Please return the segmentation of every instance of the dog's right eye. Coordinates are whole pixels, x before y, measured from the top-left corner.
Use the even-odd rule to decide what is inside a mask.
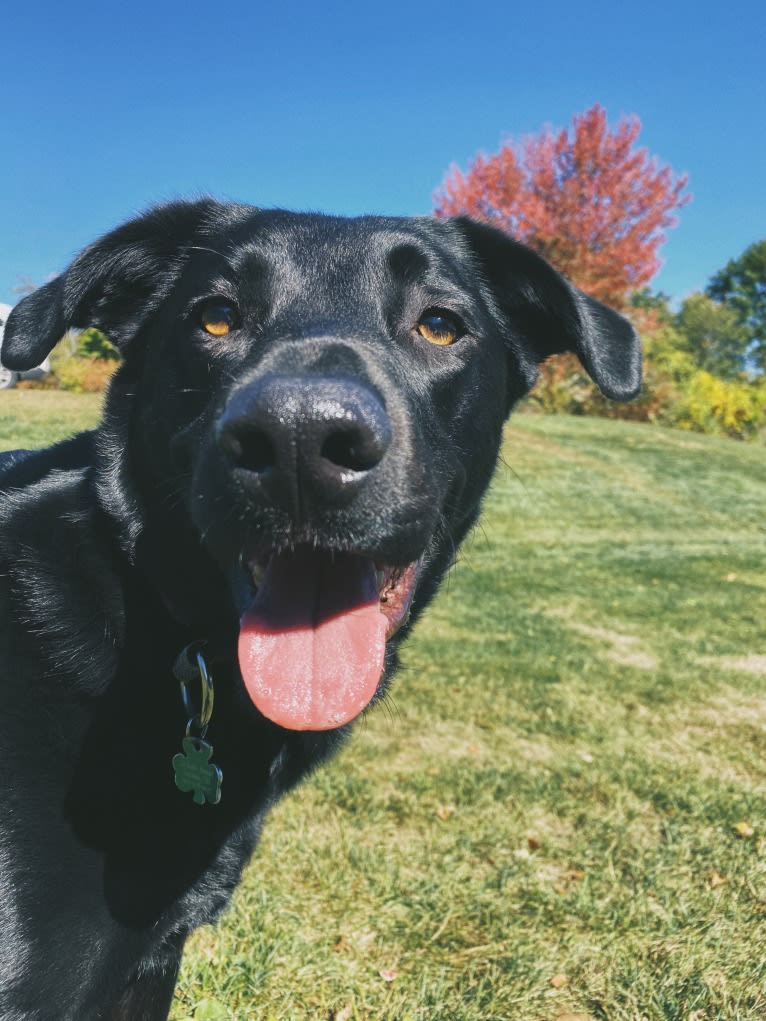
[[[196,312],[198,323],[210,336],[221,337],[225,336],[238,326],[239,317],[236,305],[223,299],[208,299],[198,306]]]

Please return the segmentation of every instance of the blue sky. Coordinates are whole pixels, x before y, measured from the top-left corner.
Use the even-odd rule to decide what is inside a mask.
[[[433,192],[453,161],[464,167],[477,151],[493,152],[505,138],[570,123],[572,115],[600,101],[613,121],[622,113],[637,113],[644,126],[639,142],[678,172],[689,172],[692,198],[662,252],[665,266],[653,284],[677,298],[704,285],[712,273],[766,233],[766,70],[766,4],[746,0],[737,4],[671,2],[609,3],[551,0],[544,4],[497,2],[454,6],[444,3],[268,3],[137,0],[121,4],[44,1],[28,9],[14,3],[2,21],[0,69],[0,301],[14,301],[13,288],[25,277],[42,284],[91,239],[157,200],[208,194],[259,204],[344,213],[428,213]]]

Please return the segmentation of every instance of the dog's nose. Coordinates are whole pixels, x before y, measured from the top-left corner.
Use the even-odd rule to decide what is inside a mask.
[[[247,473],[245,477],[272,502],[298,514],[313,504],[328,506],[345,504],[356,496],[371,472],[381,461],[391,441],[391,422],[380,397],[366,384],[347,378],[292,376],[270,374],[243,388],[231,399],[218,424],[217,433],[220,448],[232,466]]]

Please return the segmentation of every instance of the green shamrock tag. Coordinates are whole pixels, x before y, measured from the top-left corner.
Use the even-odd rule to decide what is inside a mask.
[[[183,740],[182,745],[183,751],[175,755],[172,761],[175,774],[175,785],[183,792],[193,792],[193,800],[200,805],[206,803],[217,804],[221,796],[222,772],[220,768],[209,761],[213,753],[213,747],[202,739],[187,736]]]

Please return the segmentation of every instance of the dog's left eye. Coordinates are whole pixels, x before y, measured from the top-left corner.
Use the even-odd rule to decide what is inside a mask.
[[[447,346],[456,342],[465,331],[457,318],[439,309],[428,309],[420,318],[416,327],[417,332],[430,343],[441,346]]]
[[[216,337],[221,337],[226,335],[238,325],[238,310],[233,303],[220,299],[208,299],[200,304],[197,309],[197,319],[201,327],[209,334]]]

